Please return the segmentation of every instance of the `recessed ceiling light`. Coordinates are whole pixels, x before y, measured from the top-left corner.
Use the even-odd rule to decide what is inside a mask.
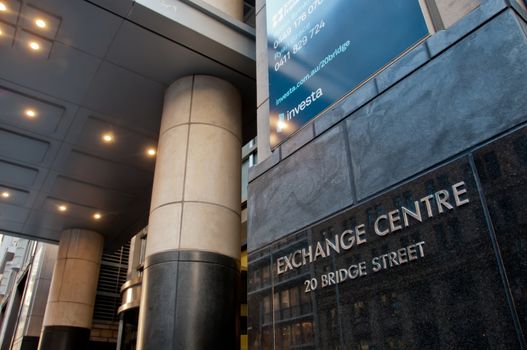
[[[30,41],[29,44],[28,44],[31,49],[35,51],[40,50],[40,44],[35,41]]]
[[[146,152],[147,156],[152,157],[154,157],[155,156],[157,152],[155,148],[151,147],[146,150]]]
[[[7,11],[7,6],[2,2],[0,2],[0,11],[3,12]]]
[[[100,220],[102,218],[102,214],[97,212],[97,214],[96,212],[93,216],[93,219],[98,220]]]
[[[65,205],[60,205],[59,204],[58,209],[60,212],[64,212],[67,211],[68,207]]]
[[[10,193],[6,191],[5,191],[1,193],[2,198],[8,198],[10,197]]]
[[[40,18],[37,18],[35,21],[35,25],[40,28],[42,28],[42,29],[47,27],[47,22],[44,20]]]
[[[33,109],[26,109],[24,112],[24,113],[27,117],[32,118],[36,117],[37,114],[35,110]]]
[[[102,141],[106,143],[112,143],[115,139],[113,133],[107,132],[109,133],[104,133],[101,138],[102,138]]]

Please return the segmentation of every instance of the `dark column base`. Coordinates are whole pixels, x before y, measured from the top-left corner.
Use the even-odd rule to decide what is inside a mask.
[[[142,288],[144,295],[140,310],[138,345],[138,350],[183,350],[226,349],[230,350],[239,348],[239,262],[223,255],[197,251],[170,251],[152,255],[146,259]]]
[[[36,350],[38,349],[39,337],[31,336],[25,336],[22,338],[22,342],[20,348],[22,350]]]
[[[44,327],[38,349],[41,350],[82,350],[87,349],[90,333],[91,330],[86,328],[63,326],[47,326]]]

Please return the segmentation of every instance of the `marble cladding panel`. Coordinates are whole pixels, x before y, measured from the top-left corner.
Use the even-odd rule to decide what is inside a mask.
[[[390,191],[280,240],[249,255],[248,297],[249,311],[249,343],[252,349],[312,348],[329,349],[518,349],[524,341],[518,322],[518,313],[524,331],[526,288],[525,221],[522,186],[526,186],[527,152],[527,133],[525,129],[475,152],[476,166],[466,156],[431,171]],[[489,216],[478,185],[480,177],[483,190],[488,191]],[[511,289],[500,273],[505,267]],[[510,299],[516,303],[511,313]],[[495,234],[489,227],[496,227]]]
[[[352,115],[346,120],[358,196],[359,200],[382,190],[391,185],[463,151],[526,120],[527,116],[527,94],[522,87],[527,79],[527,66],[524,61],[527,56],[527,41],[519,26],[518,20],[512,12],[508,10],[475,32]]]
[[[488,0],[449,30],[436,34],[327,112],[314,121],[315,137],[308,126],[303,134],[289,140],[273,152],[271,156],[250,171],[249,202],[249,249],[256,249],[330,214],[352,203],[342,198],[349,193],[355,193],[358,201],[368,198],[393,185],[459,154],[527,120],[527,98],[524,87],[527,76],[527,40],[523,22],[514,11],[498,0]],[[327,181],[324,174],[330,169],[339,169],[339,177],[349,179],[342,181]],[[321,185],[326,188],[312,206],[296,199],[318,195]],[[346,127],[347,140],[340,144],[342,124]],[[452,41],[449,35],[455,35],[458,41]],[[352,174],[348,174],[347,168],[352,167]]]
[[[513,300],[523,332],[527,335],[527,207],[525,203],[525,193],[527,193],[527,127],[514,133],[478,150],[474,155],[475,161],[485,196],[500,252],[509,281]]]
[[[251,238],[248,243],[250,250],[257,248],[278,238],[285,233],[292,232],[299,229],[306,224],[306,218],[320,219],[343,207],[353,204],[351,186],[350,171],[348,165],[344,135],[343,130],[333,129],[315,140],[285,160],[265,174],[252,182],[249,186],[249,212],[248,221]]]

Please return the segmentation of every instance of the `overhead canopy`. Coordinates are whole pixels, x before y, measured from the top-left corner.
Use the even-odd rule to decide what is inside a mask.
[[[165,89],[173,81],[190,74],[210,74],[230,81],[242,91],[244,107],[244,139],[254,137],[255,111],[254,31],[249,26],[229,18],[198,0],[142,0],[135,2],[128,0],[40,0],[33,5],[12,0],[0,0],[7,9],[0,16],[0,232],[56,242],[62,229],[76,227],[95,230],[105,235],[108,249],[120,245],[147,222],[155,159],[147,155],[147,148],[156,146]]]

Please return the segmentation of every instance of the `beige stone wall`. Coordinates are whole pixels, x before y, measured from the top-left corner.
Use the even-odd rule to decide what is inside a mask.
[[[159,252],[179,249],[209,251],[239,259],[240,249],[241,145],[241,99],[239,93],[230,83],[215,77],[198,75],[180,79],[167,88],[160,133],[149,221],[149,232],[146,251],[146,257]]]
[[[38,275],[33,293],[33,298],[29,316],[27,329],[25,335],[30,336],[40,336],[50,287],[51,283],[54,265],[57,257],[58,246],[50,244],[39,243],[39,249],[42,255],[39,260]]]
[[[423,10],[428,25],[430,19],[434,23],[435,27],[432,32],[448,28],[465,16],[481,4],[481,0],[421,0],[421,6],[424,7]]]
[[[243,21],[243,0],[201,0],[207,3],[232,17],[241,21]]]
[[[103,237],[96,232],[81,230],[67,230],[62,233],[56,262],[54,267],[44,320],[44,326],[58,325],[91,328],[92,319],[99,273],[101,256],[103,248]]]

